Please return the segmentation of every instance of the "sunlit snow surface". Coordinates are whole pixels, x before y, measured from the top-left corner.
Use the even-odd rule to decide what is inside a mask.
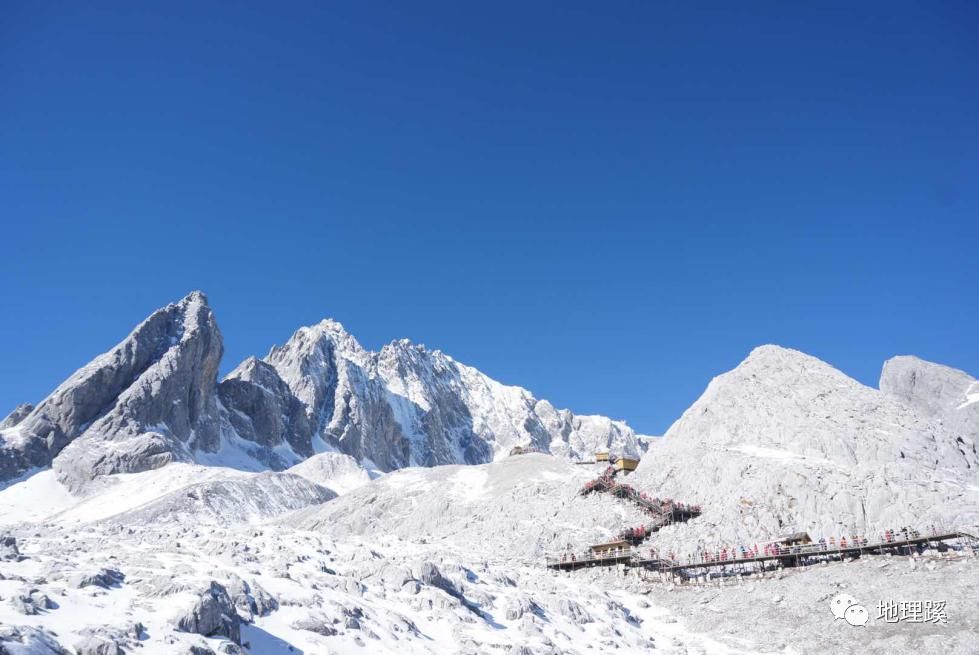
[[[138,621],[145,629],[138,653],[174,653],[198,643],[219,651],[220,640],[174,631],[173,618],[194,603],[194,591],[212,579],[226,585],[236,575],[275,599],[279,608],[252,621],[241,633],[253,653],[480,653],[526,646],[540,652],[599,652],[613,642],[626,652],[642,652],[656,644],[662,652],[741,652],[684,629],[665,607],[653,607],[637,593],[583,578],[552,575],[540,566],[540,555],[563,530],[580,531],[589,538],[604,538],[622,522],[642,518],[610,498],[578,498],[577,486],[597,471],[548,456],[528,455],[484,466],[404,470],[357,486],[346,494],[353,506],[362,506],[373,495],[386,497],[376,507],[388,507],[393,496],[416,508],[416,522],[445,510],[443,517],[412,537],[401,525],[358,537],[345,525],[306,527],[326,520],[324,513],[333,502],[309,501],[305,486],[284,483],[300,476],[292,474],[260,474],[177,463],[152,472],[110,477],[84,498],[71,496],[44,470],[0,492],[6,532],[16,537],[24,560],[0,562],[0,596],[7,599],[36,589],[50,597],[58,607],[24,616],[11,603],[0,603],[0,622],[6,625],[45,627],[69,648],[89,632],[122,635]],[[109,588],[76,586],[77,575],[110,568],[124,574],[122,583]],[[308,466],[328,485],[324,470],[335,469],[341,478],[351,476],[343,462]],[[226,507],[206,494],[229,484],[235,507]],[[311,619],[338,631],[329,637],[295,626]],[[466,525],[489,515],[512,517],[495,528],[489,522],[470,532]],[[518,527],[529,536],[511,555],[506,544]],[[427,562],[438,567],[441,583],[425,578],[422,569]],[[432,511],[414,505],[418,499],[428,499]],[[551,494],[562,509],[552,518]],[[545,531],[529,529],[533,521],[547,526]],[[298,512],[285,511],[297,504],[309,506]],[[215,505],[227,522],[215,517]],[[366,522],[374,509],[361,513]]]
[[[240,634],[252,653],[512,653],[520,655],[590,653],[975,653],[979,624],[975,556],[873,557],[708,586],[678,587],[607,568],[555,574],[542,567],[544,554],[601,542],[649,519],[629,504],[603,494],[579,495],[580,486],[600,473],[603,465],[574,465],[565,458],[535,454],[504,457],[485,465],[403,469],[381,476],[366,458],[359,462],[317,442],[314,456],[281,473],[243,471],[258,465],[241,444],[229,440],[213,462],[171,464],[157,470],[97,478],[80,497],[69,494],[48,470],[35,470],[0,490],[0,533],[16,538],[21,557],[0,541],[0,641],[10,630],[45,629],[33,637],[71,649],[89,634],[108,635],[129,652],[187,654],[192,644],[225,653],[228,642],[176,630],[176,621],[213,581],[225,586],[245,621]],[[800,529],[820,536],[938,522],[966,527],[979,521],[979,483],[971,403],[975,380],[907,357],[886,367],[880,391],[858,384],[820,361],[784,348],[759,348],[736,370],[717,378],[663,438],[652,441],[639,469],[626,481],[654,495],[703,505],[702,516],[654,535],[648,544],[679,552],[772,539]],[[844,590],[872,610],[880,600],[946,602],[948,625],[873,622],[860,630],[831,619],[828,600]],[[106,587],[85,584],[85,578],[104,570],[118,571]],[[22,598],[44,601],[49,605],[31,613]],[[509,411],[502,407],[483,406],[486,416]],[[19,655],[49,650],[5,647]]]
[[[973,587],[975,560],[880,558],[807,570],[717,587],[674,589],[662,582],[645,583],[610,568],[557,575],[540,566],[543,553],[571,544],[576,548],[611,537],[622,525],[638,524],[644,517],[624,503],[603,495],[579,496],[578,487],[601,470],[542,455],[521,455],[487,465],[405,469],[359,485],[324,503],[309,498],[310,488],[294,474],[258,474],[178,463],[153,472],[112,477],[86,498],[72,498],[45,470],[0,492],[0,505],[7,532],[16,537],[24,560],[0,562],[0,624],[44,627],[68,648],[92,630],[121,635],[138,621],[146,628],[139,646],[121,641],[132,653],[183,653],[193,643],[220,651],[222,640],[174,631],[173,619],[194,602],[194,591],[211,580],[230,586],[236,576],[276,601],[278,608],[242,627],[242,637],[254,653],[506,653],[522,647],[533,653],[759,653],[858,652],[883,652],[894,643],[921,653],[971,653],[979,614]],[[879,598],[944,599],[949,603],[949,626],[871,626],[860,632],[833,623],[826,602],[843,588],[869,604]],[[30,617],[5,601],[31,589],[39,589],[59,606]],[[76,588],[77,575],[105,568],[118,570],[126,577],[117,586]],[[343,460],[310,465],[322,485],[330,484],[328,470],[349,477]],[[426,562],[437,566],[441,581],[423,580]],[[301,627],[311,622],[337,631],[330,637]],[[222,504],[225,490],[235,506]]]

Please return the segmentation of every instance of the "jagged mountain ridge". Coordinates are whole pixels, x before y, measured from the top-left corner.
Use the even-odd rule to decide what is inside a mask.
[[[401,339],[375,353],[365,350],[339,323],[329,320],[298,330],[284,345],[273,348],[265,359],[248,358],[218,383],[217,374],[223,351],[221,334],[204,293],[196,292],[152,314],[115,347],[76,372],[36,407],[21,406],[5,420],[0,435],[0,482],[32,469],[52,465],[63,483],[78,491],[97,475],[153,469],[173,461],[230,464],[243,468],[283,470],[319,452],[334,450],[351,455],[366,466],[387,471],[407,466],[489,462],[521,444],[572,458],[608,446],[629,454],[639,451],[635,433],[622,422],[561,411],[522,388],[503,385],[441,353]]]

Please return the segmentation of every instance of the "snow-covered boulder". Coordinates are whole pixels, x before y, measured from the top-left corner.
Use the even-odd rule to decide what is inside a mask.
[[[0,561],[19,561],[23,558],[18,548],[16,538],[10,535],[0,536]]]
[[[212,580],[207,587],[201,590],[193,600],[180,610],[172,619],[172,623],[177,630],[199,634],[208,637],[224,636],[237,645],[241,645],[241,620],[225,587]]]
[[[26,626],[18,626],[0,625],[0,654],[7,655],[71,655],[71,653],[60,645],[52,632],[41,628]]]
[[[120,637],[110,630],[92,630],[79,641],[74,646],[77,655],[124,655],[124,651],[120,641],[125,641],[124,639],[120,640]]]

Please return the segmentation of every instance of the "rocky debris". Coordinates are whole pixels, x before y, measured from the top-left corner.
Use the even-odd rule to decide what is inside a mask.
[[[18,613],[26,615],[36,615],[44,611],[55,609],[59,606],[44,593],[40,589],[33,588],[11,596],[10,603]]]
[[[199,592],[197,598],[191,605],[176,616],[173,621],[174,626],[181,631],[194,633],[209,637],[224,636],[236,644],[241,645],[240,629],[241,622],[226,588],[217,582],[211,581],[207,588]]]
[[[249,623],[253,622],[256,617],[264,616],[279,608],[277,601],[260,586],[256,582],[248,583],[237,575],[233,575],[224,586],[236,610],[243,620]]]
[[[371,474],[367,471],[351,456],[336,452],[324,452],[312,456],[288,469],[288,473],[298,475],[341,494],[368,484],[371,480]]]
[[[507,620],[516,620],[521,618],[526,614],[531,614],[543,618],[544,616],[544,611],[538,604],[528,597],[524,596],[520,596],[511,600],[506,607],[505,614]]]
[[[146,576],[136,581],[136,586],[141,594],[147,597],[154,598],[158,598],[172,595],[183,592],[192,591],[196,588],[194,583],[189,581],[177,578],[172,574],[169,575],[162,574]]]
[[[338,630],[334,626],[334,621],[322,615],[312,615],[293,622],[291,627],[295,629],[308,631],[325,636],[334,636],[338,634]]]
[[[19,405],[4,418],[0,423],[0,430],[14,427],[23,421],[34,409],[34,405],[28,403],[24,403]]]
[[[591,623],[593,619],[586,609],[578,602],[569,598],[562,598],[557,601],[555,610],[557,614],[567,617],[577,624]]]
[[[124,655],[125,652],[116,637],[111,636],[107,633],[95,633],[84,636],[74,647],[77,655]]]
[[[41,628],[26,626],[10,626],[0,625],[0,655],[72,655],[59,644],[54,634]]]
[[[114,569],[103,568],[94,572],[86,573],[79,573],[72,576],[69,581],[70,585],[75,588],[83,588],[93,586],[100,587],[104,589],[108,589],[122,584],[125,579],[125,575],[119,571]]]
[[[0,536],[0,561],[20,561],[24,559],[18,548],[16,538],[10,535]]]
[[[280,521],[306,529],[327,531],[334,535],[380,539],[392,534],[409,541],[427,540],[431,543],[454,540],[464,534],[468,547],[486,557],[538,558],[543,551],[563,549],[571,542],[581,549],[622,531],[623,527],[648,522],[648,514],[611,496],[579,497],[578,488],[597,473],[595,467],[577,466],[563,458],[540,454],[528,454],[478,466],[453,466],[397,471],[327,503],[282,516]],[[389,585],[407,584],[395,571]],[[502,581],[502,585],[514,584],[512,578]],[[417,569],[411,576],[418,581]]]
[[[454,596],[460,595],[454,584],[442,575],[438,567],[430,561],[426,561],[420,567],[416,575],[417,579],[422,583],[440,589]]]

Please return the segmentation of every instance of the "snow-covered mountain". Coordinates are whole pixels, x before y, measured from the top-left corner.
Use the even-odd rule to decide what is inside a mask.
[[[221,429],[215,391],[218,368],[223,350],[221,336],[205,297],[196,291],[180,301],[155,312],[118,345],[77,371],[32,410],[0,433],[0,480],[9,479],[32,468],[53,465],[62,480],[77,489],[97,475],[141,471],[161,466],[172,461],[192,459],[194,451],[216,451],[220,444]]]
[[[636,483],[660,494],[703,505],[703,515],[687,525],[663,531],[657,540],[692,551],[699,544],[752,543],[799,530],[821,535],[872,534],[875,530],[906,525],[972,525],[979,522],[979,458],[976,452],[976,434],[961,431],[940,418],[940,412],[922,411],[905,397],[867,387],[814,357],[774,345],[756,348],[737,368],[712,380],[703,394],[645,455],[634,477]],[[885,379],[894,372],[893,359],[885,369]]]
[[[118,346],[79,371],[36,407],[21,406],[2,423],[0,506],[0,653],[103,655],[130,652],[208,655],[312,653],[488,653],[571,655],[588,652],[711,654],[859,652],[974,653],[979,620],[972,559],[955,553],[923,558],[873,557],[714,586],[673,587],[609,567],[556,574],[541,566],[544,552],[593,545],[649,520],[634,505],[610,495],[578,493],[605,465],[572,463],[573,458],[606,447],[629,453],[638,438],[622,423],[559,411],[519,387],[507,387],[440,353],[399,340],[372,354],[333,320],[302,329],[263,359],[249,358],[219,383],[220,335],[203,295],[195,294],[152,315]],[[760,542],[802,529],[815,535],[869,534],[886,527],[979,524],[979,460],[976,453],[975,380],[963,372],[907,357],[885,363],[879,390],[862,385],[827,364],[797,351],[764,345],[733,370],[717,377],[662,438],[649,439],[640,468],[625,481],[643,491],[702,506],[702,515],[656,533],[645,545],[687,554],[709,545]],[[861,599],[929,599],[937,589],[949,608],[949,626],[878,624],[864,630],[831,624],[827,602],[843,590]],[[505,456],[513,445],[529,445],[551,453]]]
[[[489,462],[522,445],[574,459],[609,447],[624,453],[638,453],[636,434],[624,423],[597,416],[577,416],[536,398],[526,389],[504,385],[440,352],[404,340],[392,342],[377,353],[365,350],[339,323],[329,320],[299,330],[282,346],[273,348],[265,359],[248,358],[218,384],[217,373],[223,350],[221,335],[205,295],[197,292],[152,314],[118,345],[78,371],[35,407],[21,406],[5,419],[0,434],[0,482],[51,463],[65,485],[79,490],[99,475],[145,471],[176,461],[230,465],[251,470],[288,468],[319,452],[335,451],[351,455],[367,468],[387,471],[407,466]]]

